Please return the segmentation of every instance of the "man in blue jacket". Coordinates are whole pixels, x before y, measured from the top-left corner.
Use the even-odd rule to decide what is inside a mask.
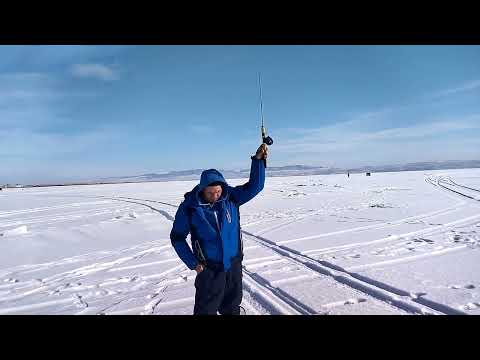
[[[193,190],[185,194],[185,199],[178,208],[170,237],[174,249],[183,262],[192,270],[196,270],[197,274],[195,281],[196,290],[194,311],[194,315],[207,314],[216,315],[217,311],[223,315],[239,315],[242,298],[242,273],[243,245],[241,233],[239,207],[252,199],[263,189],[265,180],[265,166],[268,150],[266,144],[261,144],[252,160],[249,181],[242,185],[234,187],[229,186],[220,172],[214,169],[202,171],[200,182]],[[190,233],[192,248],[187,244],[186,237]]]

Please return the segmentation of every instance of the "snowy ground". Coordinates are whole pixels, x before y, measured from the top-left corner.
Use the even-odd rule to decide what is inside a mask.
[[[241,208],[245,255],[244,266],[244,307],[248,314],[480,314],[480,169],[378,173],[366,178],[365,174],[308,176],[300,177],[267,178],[265,189],[259,196]],[[191,314],[193,309],[195,273],[181,263],[170,245],[169,234],[176,207],[196,182],[172,182],[22,189],[7,189],[0,192],[0,314]],[[243,180],[230,180],[231,185],[243,184]]]

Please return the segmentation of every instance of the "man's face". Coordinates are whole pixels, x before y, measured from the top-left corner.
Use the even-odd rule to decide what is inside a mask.
[[[222,188],[219,184],[214,186],[207,186],[203,191],[203,196],[206,202],[213,203],[215,202],[221,197],[222,193]]]

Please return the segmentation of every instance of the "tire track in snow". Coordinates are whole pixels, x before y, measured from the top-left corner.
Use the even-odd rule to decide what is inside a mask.
[[[480,201],[480,195],[476,192],[480,192],[479,190],[467,187],[460,185],[457,184],[452,181],[447,182],[442,179],[437,183],[442,187],[454,192],[458,194],[476,201]],[[453,189],[445,185],[449,185],[454,187],[462,191],[458,191]],[[471,193],[471,195],[466,194],[464,189],[468,189],[466,191]],[[471,192],[475,191],[475,193]]]
[[[478,203],[479,201],[480,203],[480,198],[478,195],[472,196],[466,194],[460,191],[458,191],[447,186],[445,185],[449,185],[459,187],[467,188],[471,190],[476,191],[478,192],[479,190],[473,188],[469,188],[464,186],[459,185],[454,182],[449,178],[445,178],[441,176],[435,177],[437,178],[432,178],[432,176],[428,176],[424,178],[426,182],[443,189],[469,199],[473,200]]]
[[[111,200],[126,202],[145,206],[156,212],[157,212],[164,216],[167,220],[174,221],[174,217],[173,217],[167,212],[163,210],[158,209],[147,204],[142,203],[135,201],[127,200],[123,200],[119,198],[107,198]],[[172,205],[165,203],[163,203],[171,206],[173,206]],[[108,197],[104,197],[102,198],[106,198]]]
[[[445,178],[443,179],[445,179],[450,183],[453,185],[464,188],[477,192],[480,192],[480,190],[475,188],[473,188],[463,185],[459,184],[453,180],[449,177]]]
[[[358,232],[366,230],[373,230],[385,228],[406,223],[410,221],[419,220],[423,220],[429,218],[447,214],[458,210],[458,206],[454,206],[448,208],[428,213],[405,218],[403,219],[387,222],[380,224],[371,225],[353,228],[315,235],[310,236],[279,241],[278,244],[284,244],[308,240],[310,240],[342,234],[354,232]],[[345,245],[347,249],[350,246],[355,246],[362,243],[353,244]],[[254,235],[260,235],[259,233]],[[366,241],[365,244],[369,244]]]
[[[91,202],[75,203],[45,207],[34,208],[28,209],[5,211],[0,212],[0,217],[7,217],[15,215],[27,214],[45,211],[64,209],[73,208],[78,208],[82,206],[89,205],[109,204],[109,201],[94,201],[96,202]]]
[[[69,271],[58,273],[40,280],[36,279],[17,284],[8,284],[10,289],[21,293],[4,297],[0,297],[0,303],[8,301],[23,299],[31,295],[49,295],[89,290],[102,288],[107,286],[159,277],[163,277],[171,272],[184,267],[183,263],[162,273],[146,276],[126,277],[105,279],[101,282],[95,285],[84,285],[77,282],[93,274],[104,273],[139,267],[150,266],[154,264],[169,262],[169,259],[157,262],[149,263],[142,265],[122,267],[117,266],[127,262],[139,259],[153,252],[160,250],[169,249],[171,245],[155,247],[135,253],[130,256],[119,258],[115,260],[106,262],[98,262],[69,270]],[[50,266],[41,266],[43,270],[58,264],[52,263],[45,264]],[[108,255],[111,256],[124,252],[124,250],[122,250]],[[135,246],[126,250],[135,250],[139,246]],[[40,286],[33,289],[30,289],[40,282]],[[23,291],[21,289],[29,289],[31,290]],[[64,262],[60,260],[60,265]],[[17,270],[18,273],[24,273]]]
[[[447,306],[430,301],[424,301],[430,309],[423,309],[411,302],[420,302],[421,298],[414,299],[406,292],[378,282],[372,279],[365,278],[361,279],[355,278],[356,274],[350,273],[346,270],[326,262],[322,262],[299,253],[292,249],[277,245],[271,241],[242,230],[243,233],[249,236],[257,243],[272,250],[283,257],[314,272],[318,275],[327,276],[349,287],[362,292],[383,302],[412,313],[457,313],[466,314]],[[311,314],[316,312],[280,289],[274,287],[259,275],[250,272],[244,268],[244,284],[251,297],[258,301],[262,306],[281,314],[290,313]],[[145,206],[159,213],[172,222],[173,217],[165,211],[153,207],[147,204],[131,200],[154,202],[177,208],[177,206],[159,201],[134,198],[121,197],[123,198],[107,198],[110,200],[123,201]]]
[[[280,289],[269,285],[267,280],[263,279],[260,275],[253,276],[244,267],[243,272],[246,277],[244,283],[246,290],[252,298],[256,301],[263,307],[271,310],[275,313],[284,314],[317,314],[317,312],[301,302],[300,300],[294,298]],[[147,204],[129,200],[123,200],[123,198],[132,199],[140,201],[146,201],[159,203],[177,208],[178,206],[158,201],[135,198],[120,197],[122,198],[108,198],[108,199],[127,202],[131,202],[145,206],[161,214],[169,220],[173,222],[174,218],[169,214],[166,211],[155,208]]]
[[[478,221],[480,215],[473,215],[473,216],[443,224],[432,227],[401,234],[388,236],[387,237],[369,241],[337,246],[331,247],[307,250],[300,252],[305,255],[308,254],[323,254],[332,253],[339,251],[356,248],[355,249],[375,244],[394,241],[406,237],[422,235],[422,236],[431,235],[438,233],[442,233],[454,226],[465,223],[467,224]],[[285,242],[278,242],[277,245],[281,245],[285,244]]]
[[[139,198],[124,197],[119,197],[117,198],[124,199],[135,200],[151,202],[158,203],[169,206],[176,208],[179,206],[168,203],[154,200],[138,199]]]
[[[338,266],[325,261],[317,260],[302,254],[296,250],[275,244],[273,241],[267,239],[242,230],[243,233],[249,236],[252,240],[301,266],[303,266],[318,274],[330,277],[336,281],[349,287],[360,291],[369,296],[408,312],[416,314],[447,314],[464,315],[465,313],[443,304],[411,295],[411,293],[380,282],[376,280],[354,273],[352,273]],[[420,307],[415,303],[421,304],[428,309]]]
[[[242,229],[242,233],[250,236],[256,242],[272,250],[281,256],[318,274],[330,277],[336,281],[349,287],[364,293],[379,300],[384,303],[391,305],[408,312],[418,314],[465,314],[465,313],[451,307],[425,299],[412,297],[410,293],[362,276],[354,273],[350,273],[344,269],[328,262],[316,260],[284,246],[280,246],[271,241],[246,231]],[[257,298],[261,305],[275,309],[280,310],[280,313],[292,313],[291,309],[298,313],[306,313],[313,311],[300,301],[283,292],[278,291],[274,292],[272,289],[267,287],[268,281],[259,276],[255,279],[247,274],[245,267],[243,272],[247,275],[245,284],[247,289],[252,297]],[[162,212],[146,204],[135,202],[136,203],[150,208],[164,215]],[[421,307],[411,302],[416,302],[425,306],[427,309]],[[177,208],[178,206],[166,203],[158,202]],[[172,221],[175,219],[169,215],[167,219]],[[439,211],[452,211],[450,208]],[[145,201],[151,200],[140,199],[136,198],[136,200]],[[120,201],[128,201],[119,199],[111,198]],[[281,296],[285,294],[289,296]]]
[[[265,279],[256,273],[251,272],[244,267],[243,268],[243,281],[245,290],[249,293],[250,297],[273,315],[315,315],[319,314],[318,312],[304,304],[300,301],[279,288],[273,286]]]
[[[74,213],[76,212],[66,213],[62,215],[50,215],[39,217],[33,217],[20,220],[15,220],[8,222],[1,222],[0,227],[6,227],[24,225],[35,225],[39,224],[46,225],[51,225],[60,222],[70,220],[80,219],[84,219],[103,215],[107,214],[111,214],[113,210],[118,210],[122,211],[129,210],[129,207],[122,208],[114,207],[110,208],[103,208],[99,211],[86,213],[82,212]]]
[[[243,273],[245,276],[244,282],[245,288],[249,295],[263,307],[275,314],[306,314],[310,315],[319,313],[297,299],[280,289],[272,285],[265,279],[258,274],[250,272],[243,266]],[[416,312],[423,313],[421,309],[415,308]],[[149,205],[140,203],[137,203],[148,207],[153,208]],[[135,198],[135,200],[145,201],[149,200]],[[171,204],[159,202],[171,206],[175,206]],[[412,312],[411,308],[407,307],[410,312]],[[242,230],[243,233],[250,234]],[[401,309],[405,311],[405,306]],[[175,219],[167,218],[172,221]],[[320,272],[316,271],[317,275]],[[119,200],[120,201],[127,201],[125,200]]]
[[[291,220],[288,220],[279,224],[273,225],[273,226],[262,229],[255,234],[260,235],[270,232],[274,230],[277,230],[295,223],[303,220],[310,217],[315,216],[321,213],[322,212],[321,210],[317,210],[303,215],[298,216],[298,217]]]
[[[181,270],[185,267],[184,264],[179,265],[169,269],[161,273],[143,277],[127,278],[106,279],[97,285],[86,285],[71,287],[71,279],[80,278],[101,272],[130,269],[140,266],[129,266],[119,267],[117,266],[129,261],[134,260],[145,255],[145,250],[133,256],[124,257],[112,261],[101,263],[95,263],[65,272],[56,274],[42,280],[41,286],[31,290],[32,285],[36,284],[35,280],[28,282],[27,286],[30,290],[13,296],[11,295],[0,299],[1,302],[20,299],[24,298],[30,295],[39,294],[48,296],[53,294],[57,295],[61,294],[75,293],[67,298],[53,301],[39,302],[31,304],[6,308],[0,310],[0,314],[7,313],[18,313],[24,311],[41,309],[59,304],[72,304],[85,309],[89,307],[86,301],[87,297],[80,295],[77,291],[91,290],[120,283],[146,279],[164,278],[168,274]],[[111,198],[107,201],[95,202],[101,204],[107,203],[109,204],[113,201],[120,201],[145,206],[162,215],[168,220],[173,221],[174,219],[169,213],[146,204],[140,203],[134,201]],[[159,300],[149,302],[144,309],[144,313],[153,313],[160,302]],[[34,212],[52,210],[52,207],[48,208],[35,209]],[[141,267],[154,265],[149,263],[146,265],[141,263]],[[124,300],[107,307],[108,308],[113,307]],[[130,295],[123,301],[127,301],[132,296]],[[61,208],[71,208],[71,206],[64,206]],[[16,291],[22,290],[17,286]],[[37,265],[34,271],[39,270]],[[46,266],[40,266],[43,270]],[[166,247],[171,248],[171,244]],[[100,198],[107,199],[105,196]],[[28,213],[33,211],[25,211]]]

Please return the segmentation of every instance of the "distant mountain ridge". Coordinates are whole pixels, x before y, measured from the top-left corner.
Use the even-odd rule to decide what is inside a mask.
[[[319,175],[355,173],[373,172],[388,172],[411,171],[480,168],[480,160],[449,160],[445,161],[421,162],[401,164],[374,166],[364,166],[352,168],[343,168],[301,165],[291,165],[276,167],[267,167],[266,176],[270,177],[285,176]],[[82,185],[101,184],[124,183],[151,182],[157,182],[181,180],[198,180],[201,174],[204,169],[192,169],[190,170],[172,171],[165,173],[148,173],[140,175],[111,177],[64,183],[47,183],[28,185],[13,185],[7,184],[2,186],[7,188],[16,187],[33,187],[56,186]],[[227,179],[242,178],[249,178],[249,169],[233,170],[228,170],[218,169]]]
[[[422,162],[402,164],[373,166],[364,166],[352,168],[343,168],[316,166],[300,165],[291,165],[276,167],[267,167],[266,175],[271,177],[280,176],[321,175],[342,173],[383,172],[430,170],[456,169],[467,168],[480,168],[480,160],[450,160],[448,161]],[[94,182],[137,182],[160,181],[185,180],[197,180],[204,169],[192,169],[190,170],[172,171],[165,173],[151,173],[133,176],[111,177],[100,179]],[[233,170],[228,170],[218,169],[227,178],[248,178],[249,174],[249,169]]]

